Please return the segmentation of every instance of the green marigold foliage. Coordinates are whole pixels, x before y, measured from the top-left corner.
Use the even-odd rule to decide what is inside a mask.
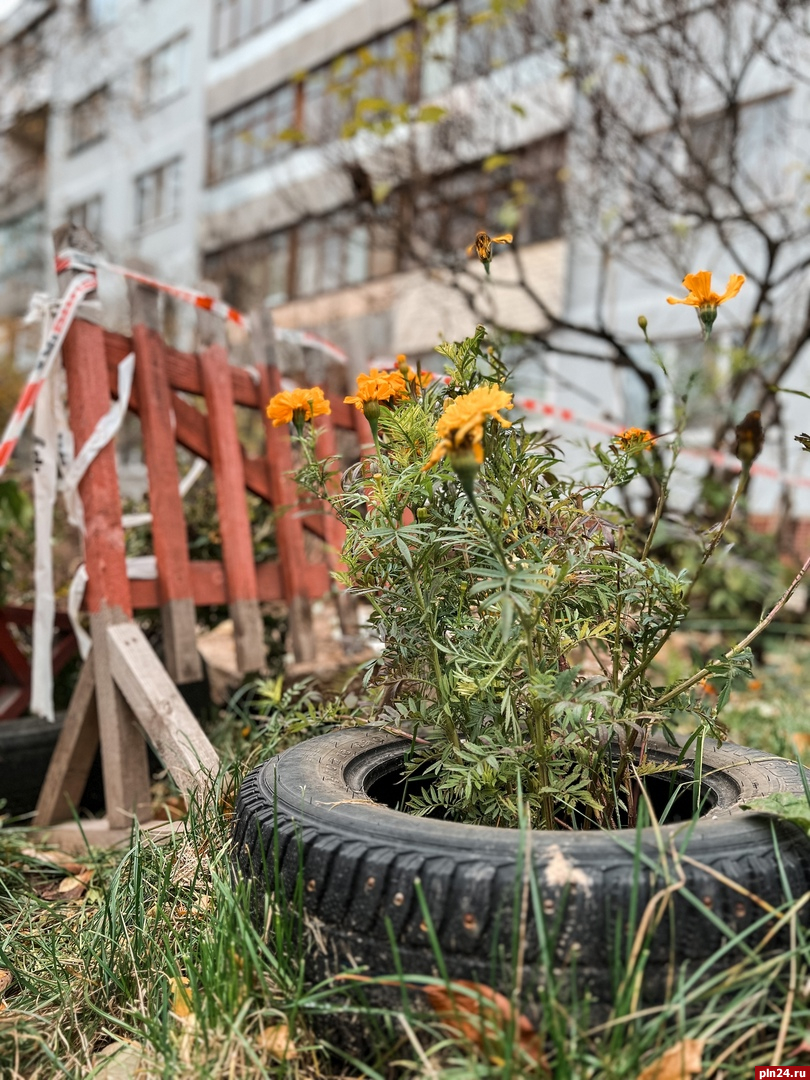
[[[678,709],[696,708],[694,695],[680,694],[662,712],[647,673],[657,651],[685,614],[686,579],[650,558],[646,536],[639,536],[614,497],[639,469],[652,467],[646,442],[600,450],[599,479],[585,483],[563,478],[559,452],[545,435],[527,430],[514,409],[508,430],[489,420],[484,426],[483,460],[475,478],[473,498],[465,495],[449,455],[428,470],[424,468],[436,441],[435,427],[447,402],[483,385],[507,385],[508,374],[480,326],[471,339],[439,347],[448,362],[449,385],[438,379],[380,414],[378,452],[337,477],[337,467],[316,461],[311,440],[300,443],[307,459],[297,478],[306,489],[329,499],[347,530],[341,580],[373,607],[373,621],[384,648],[366,672],[366,685],[377,692],[376,721],[413,733],[414,739],[402,804],[413,812],[490,825],[516,825],[521,801],[537,826],[616,826],[635,819],[634,755],[652,722],[667,722]]]

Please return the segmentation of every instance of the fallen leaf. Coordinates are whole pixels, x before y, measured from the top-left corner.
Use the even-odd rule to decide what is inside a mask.
[[[422,988],[431,1006],[446,1024],[481,1049],[497,1040],[514,1018],[512,1003],[502,994],[483,984],[458,979],[449,988],[433,985]],[[548,1064],[542,1051],[541,1040],[528,1018],[520,1014],[514,1027],[520,1048],[534,1063],[547,1070]]]
[[[2,995],[11,984],[12,980],[12,975],[7,969],[0,969],[0,995]]]
[[[669,1049],[659,1058],[647,1067],[638,1075],[637,1080],[688,1080],[691,1076],[700,1074],[702,1070],[702,1056],[705,1039],[684,1039]]]
[[[256,1040],[257,1047],[269,1053],[274,1059],[281,1061],[294,1060],[297,1056],[297,1050],[294,1043],[290,1037],[288,1025],[284,1024],[268,1027],[263,1030]]]
[[[192,1012],[191,1004],[190,985],[189,980],[185,977],[181,977],[180,979],[170,978],[169,982],[173,1000],[172,1011],[177,1017],[183,1019],[189,1016]]]
[[[57,867],[72,875],[78,875],[87,869],[86,865],[76,861],[75,856],[57,850],[51,851],[39,851],[34,848],[29,847],[22,849],[21,854],[29,858],[53,867]]]

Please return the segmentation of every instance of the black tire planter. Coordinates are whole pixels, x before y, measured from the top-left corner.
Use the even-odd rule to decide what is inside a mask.
[[[233,833],[235,871],[253,879],[258,894],[273,892],[277,873],[283,892],[291,898],[303,864],[305,912],[317,921],[324,949],[314,950],[308,961],[308,975],[315,980],[363,964],[373,976],[396,971],[386,921],[390,921],[404,973],[439,976],[414,881],[419,880],[450,977],[510,989],[514,907],[522,841],[518,831],[417,818],[372,801],[367,792],[385,776],[398,771],[410,742],[375,729],[348,729],[303,742],[251,772],[244,781],[236,805]],[[688,971],[714,955],[727,939],[706,912],[710,911],[736,932],[761,918],[763,909],[721,881],[729,878],[775,907],[785,902],[771,819],[740,810],[740,804],[775,791],[804,794],[796,764],[750,749],[708,741],[704,746],[703,781],[714,807],[698,821],[664,825],[657,831],[665,847],[690,856],[679,864],[686,883],[673,896],[674,918],[662,918],[650,945],[642,1002],[662,1001],[672,961]],[[628,925],[634,882],[637,878],[636,925],[650,899],[666,884],[654,829],[607,832],[532,832],[530,848],[546,925],[553,940],[552,965],[559,993],[589,994],[597,1014],[614,999],[617,934],[623,958],[636,927]],[[779,822],[775,827],[784,876],[794,899],[810,889],[810,842],[800,830]],[[523,981],[528,1011],[546,977],[530,903]],[[649,754],[656,761],[676,761],[678,751],[657,742]],[[638,839],[643,858],[641,874],[633,867]],[[686,757],[681,776],[690,779],[695,764]],[[671,880],[678,880],[671,857],[665,860]]]

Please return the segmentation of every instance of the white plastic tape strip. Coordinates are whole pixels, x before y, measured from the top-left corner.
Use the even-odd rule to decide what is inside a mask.
[[[75,635],[82,660],[86,660],[91,650],[92,642],[90,635],[86,633],[80,622],[80,610],[88,579],[87,567],[82,562],[75,572],[69,588],[67,599],[67,611],[72,628]]]
[[[34,469],[33,484],[35,523],[34,606],[32,634],[31,685],[30,710],[32,714],[54,722],[52,652],[55,608],[52,556],[53,511],[57,492],[57,435],[55,417],[55,400],[59,392],[58,367],[54,366],[46,378],[35,403],[33,426],[34,448]],[[43,321],[43,340],[48,334],[48,319]]]
[[[204,459],[197,457],[179,484],[179,493],[182,500],[207,467],[207,463]],[[124,529],[134,528],[152,523],[153,518],[151,512],[141,512],[122,515],[122,525]]]
[[[121,426],[126,415],[134,376],[135,355],[132,351],[119,363],[117,371],[118,387],[118,398],[111,405],[107,413],[99,419],[92,433],[80,450],[66,468],[62,479],[64,496],[70,522],[84,533],[84,519],[83,508],[78,493],[78,486],[89,466],[103,448],[115,437]]]
[[[86,659],[92,644],[90,636],[84,631],[80,621],[80,611],[88,579],[86,566],[82,563],[78,568],[71,582],[67,600],[68,614],[79,648],[82,659]],[[126,561],[128,579],[153,580],[157,578],[157,562],[154,555],[129,557]],[[185,496],[206,469],[207,463],[204,459],[197,457],[179,484],[179,491],[181,498]],[[124,529],[151,523],[153,517],[150,513],[123,515],[122,522]]]
[[[79,306],[85,297],[96,289],[96,278],[94,273],[78,275],[72,282],[59,304],[53,323],[45,334],[34,365],[29,374],[24,388],[0,439],[0,477],[3,472],[26,425],[37,398],[60,352],[62,344]],[[36,294],[38,306],[43,307],[42,297]]]
[[[118,366],[118,398],[98,423],[76,457],[72,456],[72,439],[67,438],[66,420],[61,389],[61,368],[52,367],[38,395],[35,414],[35,606],[32,644],[31,711],[50,720],[54,720],[52,653],[55,603],[51,551],[53,508],[56,491],[57,461],[63,470],[62,488],[69,521],[84,533],[84,515],[78,485],[92,461],[117,433],[126,414],[134,375],[135,353],[129,353]],[[90,641],[75,618],[70,617],[83,659],[89,651]],[[74,576],[68,599],[70,614],[70,598],[78,579]],[[47,324],[43,324],[43,338],[48,336]],[[79,596],[79,606],[84,593],[83,584]]]
[[[88,580],[87,566],[83,563],[77,568],[69,588],[67,602],[67,613],[78,644],[80,655],[84,661],[90,653],[92,640],[82,626],[80,621],[81,607]],[[127,577],[131,580],[155,580],[157,576],[157,563],[154,555],[127,557],[126,562]]]

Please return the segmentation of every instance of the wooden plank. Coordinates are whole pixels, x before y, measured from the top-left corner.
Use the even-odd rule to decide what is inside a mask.
[[[34,826],[48,826],[71,818],[74,811],[80,804],[99,744],[99,729],[95,698],[94,671],[92,655],[83,664],[66,713],[64,723],[46,774],[36,807]]]
[[[203,396],[203,391],[198,356],[166,346],[165,353],[169,383],[174,390]],[[248,371],[234,366],[230,369],[234,404],[257,408],[255,385]],[[112,373],[111,388],[115,389],[115,370],[118,364],[133,348],[133,342],[126,336],[105,330],[104,334],[109,368]],[[329,391],[325,391],[331,406],[333,419],[336,426],[348,430],[355,430],[354,408],[344,403],[342,395]]]
[[[2,605],[0,609],[0,622],[20,626],[31,626],[33,622],[33,607],[8,605]],[[69,617],[65,611],[56,611],[54,617],[54,625],[60,629],[71,630],[71,625]]]
[[[269,312],[256,311],[251,314],[253,331],[251,341],[259,374],[258,397],[265,407],[262,411],[265,436],[265,464],[273,506],[282,511],[276,518],[276,539],[281,567],[281,581],[288,608],[289,639],[296,661],[302,662],[315,660],[315,639],[306,581],[307,562],[302,521],[295,513],[298,503],[298,489],[291,476],[294,464],[289,425],[275,428],[266,413],[266,403],[282,389],[279,369],[272,361],[275,357],[273,326]]]
[[[175,441],[172,429],[171,397],[163,342],[157,330],[157,295],[135,284],[130,290],[133,319],[133,339],[136,357],[135,381],[137,385],[143,441],[143,450],[149,478],[149,494],[154,552],[156,556],[162,627],[167,669],[176,683],[195,682],[203,678],[201,659],[196,649],[196,619],[187,545],[185,541],[186,523],[180,494]]]
[[[129,623],[118,611],[106,608],[90,615],[90,630],[93,641],[92,657],[94,664],[96,700],[100,737],[105,805],[111,828],[121,828],[132,823],[133,818],[142,821],[149,818],[151,811],[150,778],[146,743],[131,710],[116,686],[112,677],[107,632],[110,626]]]
[[[190,798],[207,790],[220,769],[218,755],[139,628],[131,622],[109,627],[107,634],[109,645],[111,670],[115,681],[137,717],[159,757],[180,789]]]
[[[221,345],[211,345],[200,357],[211,444],[211,463],[215,480],[218,514],[230,614],[233,620],[238,664],[243,672],[258,670],[265,664],[263,621],[259,610],[258,591],[250,523],[245,493],[245,469],[236,427],[227,352]]]
[[[127,615],[131,614],[125,563],[124,533],[121,523],[121,505],[113,443],[108,443],[90,464],[79,485],[86,520],[85,557],[89,577],[86,593],[87,609],[94,613],[105,606],[118,608]],[[78,318],[71,327],[61,350],[67,378],[67,389],[70,423],[77,453],[91,435],[97,423],[109,409],[110,399],[106,377],[106,361],[103,353],[104,341],[102,328]]]
[[[226,605],[228,601],[223,564],[219,562],[194,560],[190,564],[196,606]],[[258,597],[261,602],[277,601],[284,599],[281,583],[281,573],[278,561],[268,561],[256,565]],[[306,565],[305,582],[306,596],[310,599],[318,599],[330,591],[330,580],[328,568],[323,564],[314,563]],[[152,609],[158,606],[157,583],[153,580],[132,580],[130,584],[133,606],[137,610]]]
[[[145,743],[115,689],[109,670],[106,641],[106,625],[132,616],[126,568],[124,539],[114,445],[109,442],[90,464],[79,485],[85,519],[84,547],[88,578],[86,601],[94,643],[92,654],[106,804],[111,827],[125,827],[134,816],[147,816],[150,797],[147,751]],[[111,405],[103,328],[80,318],[72,323],[61,351],[66,376],[69,418],[76,451],[79,452]],[[66,247],[93,252],[98,247],[87,231],[68,225],[56,230],[53,239],[57,252]],[[64,290],[74,271],[59,274],[60,289]],[[55,774],[52,781],[59,785],[59,777]]]

